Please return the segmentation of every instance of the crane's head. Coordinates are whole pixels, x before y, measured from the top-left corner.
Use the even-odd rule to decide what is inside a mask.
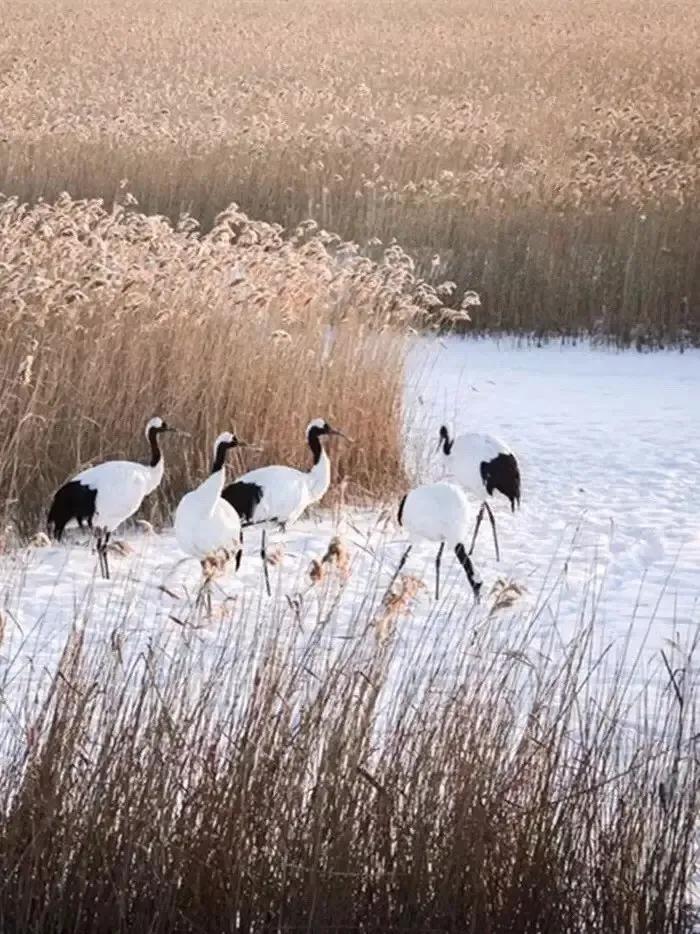
[[[224,432],[218,435],[214,443],[213,451],[214,457],[212,465],[212,473],[223,470],[228,450],[237,447],[247,447],[248,445],[237,437],[235,433],[228,432]]]
[[[237,447],[244,447],[248,446],[247,443],[238,438],[235,433],[227,432],[222,432],[216,439],[214,443],[214,451],[215,455],[220,448],[225,451]]]
[[[176,431],[176,429],[171,427],[160,416],[156,416],[148,420],[146,425],[145,432],[147,439],[151,439],[155,435],[166,432]]]
[[[353,441],[341,431],[330,426],[328,422],[321,418],[317,418],[310,422],[306,430],[307,441],[311,441],[314,438],[318,438],[332,435],[341,437],[350,442]]]

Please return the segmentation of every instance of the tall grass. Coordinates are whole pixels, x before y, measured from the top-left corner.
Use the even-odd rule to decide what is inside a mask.
[[[128,626],[118,627],[95,648],[76,624],[48,691],[39,692],[40,706],[5,697],[0,732],[0,927],[6,932],[198,932],[325,931],[634,932],[644,934],[691,931],[691,915],[687,905],[700,787],[691,658],[669,664],[662,681],[634,687],[625,661],[597,644],[586,625],[569,645],[541,639],[523,622],[464,616],[458,605],[428,622],[421,662],[402,647],[403,613],[368,591],[350,618],[339,620],[336,603],[313,624],[313,615],[281,602],[264,621],[255,603],[237,608],[222,622],[218,649],[197,650],[196,628],[170,641],[131,646]],[[256,633],[247,648],[241,633]],[[31,678],[25,697],[37,691]]]
[[[208,468],[211,441],[220,431],[233,426],[245,438],[266,444],[257,461],[307,464],[304,429],[311,418],[324,416],[359,442],[334,448],[336,479],[345,480],[345,495],[357,499],[379,498],[403,482],[401,423],[405,326],[418,315],[436,315],[441,301],[434,289],[414,276],[411,260],[396,247],[387,251],[381,265],[359,257],[356,248],[307,223],[283,236],[278,226],[252,222],[234,206],[221,213],[209,232],[201,236],[192,220],[183,216],[175,227],[162,217],[139,214],[128,202],[107,211],[98,201],[74,201],[66,196],[30,209],[0,198],[0,270],[0,483],[2,516],[30,532],[41,520],[53,489],[88,461],[113,456],[145,456],[144,423],[156,411],[192,435],[191,441],[171,438],[166,449],[167,474],[160,500],[152,498],[147,505],[157,517]]]
[[[438,0],[330,2],[194,3],[190,0],[74,3],[16,0],[3,11],[4,39],[0,41],[0,190],[29,201],[70,191],[75,197],[102,197],[110,204],[124,178],[146,211],[176,218],[186,209],[208,229],[225,206],[236,201],[249,216],[293,227],[307,216],[372,252],[395,239],[419,261],[418,273],[479,291],[483,304],[474,328],[568,333],[584,330],[625,342],[700,341],[698,179],[700,10],[694,0],[612,0],[590,6],[554,0],[494,4],[485,0]]]

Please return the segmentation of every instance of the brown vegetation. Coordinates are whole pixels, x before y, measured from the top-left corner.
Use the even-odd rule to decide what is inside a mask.
[[[700,217],[697,213],[699,149],[700,7],[694,0],[629,0],[592,4],[555,0],[497,3],[487,0],[410,0],[402,2],[311,0],[247,3],[138,0],[82,2],[19,0],[5,5],[0,43],[0,190],[33,202],[39,196],[103,197],[110,205],[124,179],[147,213],[160,212],[174,218],[187,209],[208,229],[225,206],[236,201],[249,216],[292,227],[308,216],[378,256],[393,237],[417,259],[420,274],[478,290],[483,302],[476,327],[540,332],[588,330],[624,341],[700,340]]]
[[[311,419],[322,415],[362,442],[332,445],[336,476],[346,480],[341,489],[356,500],[391,493],[403,482],[401,433],[404,339],[386,325],[406,324],[416,316],[439,311],[439,296],[413,275],[411,260],[396,247],[380,266],[357,256],[357,250],[307,223],[284,237],[277,226],[251,222],[234,207],[221,214],[209,232],[201,236],[185,217],[175,229],[163,217],[142,215],[126,205],[107,211],[97,202],[76,202],[63,195],[56,204],[25,209],[12,200],[0,200],[0,328],[0,490],[0,516],[33,533],[54,489],[85,463],[120,455],[140,459],[146,454],[143,431],[146,419],[156,412],[193,436],[168,438],[165,454],[167,471],[160,497],[151,497],[145,508],[162,515],[208,468],[211,441],[220,431],[235,427],[242,437],[264,445],[261,453],[246,456],[246,466],[272,462],[309,464],[303,431]]]
[[[284,602],[273,612],[272,634],[245,651],[239,633],[264,630],[266,623],[233,610],[221,624],[223,649],[202,668],[196,626],[161,648],[133,649],[133,626],[105,638],[102,653],[84,650],[79,632],[72,636],[46,701],[37,709],[31,682],[19,718],[8,715],[18,705],[5,701],[0,731],[0,926],[3,931],[42,934],[240,932],[441,931],[678,934],[692,930],[686,901],[700,788],[692,691],[680,658],[664,692],[631,687],[623,671],[592,650],[590,631],[562,650],[557,637],[539,653],[527,627],[475,627],[463,619],[433,647],[420,672],[401,655],[401,634],[377,637],[364,612],[382,612],[376,595],[367,594],[329,659],[324,640],[306,639]]]

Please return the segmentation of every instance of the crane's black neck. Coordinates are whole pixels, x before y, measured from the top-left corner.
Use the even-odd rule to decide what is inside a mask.
[[[314,466],[319,463],[323,449],[322,444],[320,439],[321,435],[321,429],[313,428],[309,431],[308,438],[308,444],[312,454]]]
[[[440,436],[442,444],[442,448],[445,455],[450,455],[454,441],[454,439],[450,439],[449,434],[447,429],[444,425],[440,431]]]
[[[155,427],[150,427],[148,434],[148,439],[151,451],[151,458],[150,467],[156,467],[160,461],[162,456],[158,438],[159,432]]]
[[[214,458],[212,465],[211,474],[221,470],[224,466],[229,445],[224,442],[222,442],[217,445]]]

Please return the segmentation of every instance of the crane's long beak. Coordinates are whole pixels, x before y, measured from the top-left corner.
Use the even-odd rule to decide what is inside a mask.
[[[258,453],[263,450],[263,445],[260,443],[252,443],[238,439],[238,447],[246,448],[254,452]]]
[[[165,430],[187,438],[191,438],[192,436],[190,433],[173,426],[170,426]]]
[[[329,430],[329,434],[334,435],[341,437],[345,440],[350,443],[354,443],[352,438],[348,437],[345,433],[337,429],[331,428]]]

